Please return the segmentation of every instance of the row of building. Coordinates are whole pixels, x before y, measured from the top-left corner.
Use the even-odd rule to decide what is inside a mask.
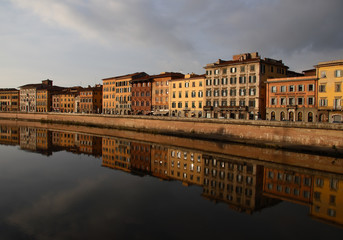
[[[231,60],[225,61],[220,59],[216,62],[208,64],[204,68],[207,72],[201,75],[166,72],[156,75],[150,75],[144,72],[140,72],[102,79],[102,84],[84,88],[79,86],[68,88],[53,86],[52,80],[45,80],[38,84],[30,84],[22,86],[18,89],[0,89],[0,111],[86,113],[96,113],[126,115],[158,115],[184,117],[197,117],[235,119],[266,120],[314,122],[343,122],[342,102],[343,60],[318,63],[315,68],[298,73],[291,71],[282,61],[268,58],[262,58],[256,53],[235,54]]]
[[[77,154],[87,154],[102,158],[101,166],[141,176],[149,175],[163,180],[170,181],[174,180],[182,182],[184,186],[195,185],[203,188],[202,196],[213,201],[227,203],[232,209],[250,214],[283,201],[287,201],[308,206],[310,210],[310,216],[325,222],[343,226],[343,184],[342,175],[315,171],[284,165],[280,165],[263,161],[258,163],[253,159],[239,156],[239,153],[229,156],[213,154],[186,148],[132,141],[126,139],[114,137],[100,137],[72,132],[66,132],[28,127],[12,127],[0,125],[0,144],[18,145],[24,150],[50,155],[57,151],[68,151]],[[292,154],[286,158],[299,157]],[[266,152],[268,156],[277,156]],[[326,161],[325,157],[321,157],[321,161]],[[264,151],[272,151],[269,148]]]

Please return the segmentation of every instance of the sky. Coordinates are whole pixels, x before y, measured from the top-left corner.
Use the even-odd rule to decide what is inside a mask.
[[[142,71],[152,75],[166,71],[203,74],[205,64],[216,62],[218,59],[229,60],[237,53],[258,52],[263,57],[281,60],[294,71],[301,71],[310,69],[319,62],[339,59],[343,59],[343,33],[342,29],[343,15],[343,0],[337,0],[164,0],[0,0],[0,88],[16,88],[27,83],[39,83],[43,80],[51,78],[57,86],[87,86],[102,83],[102,79]]]

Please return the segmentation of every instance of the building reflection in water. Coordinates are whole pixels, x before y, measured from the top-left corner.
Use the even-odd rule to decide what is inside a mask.
[[[225,158],[219,158],[208,155],[203,156],[205,165],[204,176],[203,196],[209,199],[216,201],[226,202],[231,208],[241,212],[245,212],[250,214],[265,207],[273,205],[279,202],[279,201],[263,196],[262,186],[263,180],[263,166],[251,163],[244,160]]]
[[[50,155],[58,151],[66,151],[78,154],[84,154],[102,158],[102,166],[141,176],[150,175],[163,180],[171,180],[180,181],[184,186],[195,185],[203,187],[202,197],[212,201],[226,203],[230,208],[240,212],[251,214],[264,208],[286,201],[308,206],[310,216],[322,222],[343,226],[343,175],[301,168],[299,167],[254,160],[236,156],[218,155],[180,147],[153,144],[114,137],[102,137],[72,132],[66,132],[29,127],[21,127],[0,125],[0,143],[4,145],[19,145],[21,149],[46,155]]]

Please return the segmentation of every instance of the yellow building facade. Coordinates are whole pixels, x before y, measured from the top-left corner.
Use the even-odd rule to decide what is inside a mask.
[[[339,178],[331,177],[331,178],[322,176],[324,177],[318,176],[320,177],[315,177],[313,189],[313,203],[311,207],[311,216],[326,222],[330,222],[338,225],[343,227],[343,181]]]
[[[204,87],[205,75],[188,74],[183,78],[170,80],[169,89],[169,116],[188,117],[203,117],[204,95]]]
[[[343,60],[334,60],[336,61],[321,62],[316,65],[316,72],[318,79],[318,107],[319,121],[326,122],[343,122],[343,112],[342,103],[343,93],[342,89],[343,81]]]
[[[169,177],[176,180],[180,180],[185,186],[194,184],[197,185],[202,186],[203,182],[204,165],[201,153],[187,150],[183,149],[169,148],[168,151],[169,164],[168,168],[170,172],[169,173]]]

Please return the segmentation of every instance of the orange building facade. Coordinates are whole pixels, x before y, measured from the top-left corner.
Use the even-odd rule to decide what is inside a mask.
[[[138,72],[136,73],[103,79],[103,113],[108,114],[128,115],[131,114],[131,96],[132,98],[131,92],[132,88],[131,85],[131,81],[140,78],[147,76],[146,72]]]
[[[11,88],[13,89],[0,89],[0,111],[18,111],[19,109],[19,90],[15,89]]]
[[[161,73],[162,74],[150,76],[153,78],[152,89],[152,110],[154,115],[168,115],[170,107],[169,106],[169,81],[173,79],[182,78],[185,76],[181,73],[171,72],[163,72]]]
[[[268,120],[284,121],[285,120],[290,121],[317,122],[317,80],[316,76],[305,76],[303,77],[281,78],[272,78],[267,80],[266,118]]]
[[[79,98],[80,102],[78,107],[77,112],[88,113],[102,113],[102,98],[103,96],[102,91],[102,87],[101,85],[97,85],[94,87],[90,87],[81,89],[80,92]]]

